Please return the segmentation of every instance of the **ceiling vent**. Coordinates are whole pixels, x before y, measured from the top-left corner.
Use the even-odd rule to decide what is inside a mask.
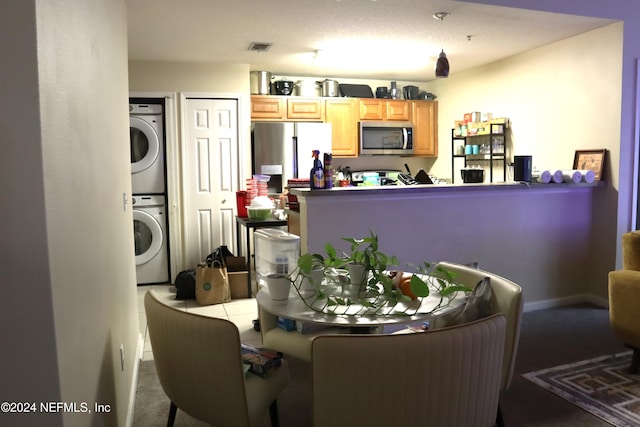
[[[264,52],[268,50],[272,45],[272,43],[253,42],[249,45],[248,50],[253,51],[260,52]]]

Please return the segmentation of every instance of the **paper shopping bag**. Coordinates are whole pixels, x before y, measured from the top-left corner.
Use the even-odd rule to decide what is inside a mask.
[[[196,300],[199,305],[209,305],[222,303],[231,301],[229,284],[227,270],[220,262],[213,262],[211,266],[204,264],[198,265],[196,273]]]

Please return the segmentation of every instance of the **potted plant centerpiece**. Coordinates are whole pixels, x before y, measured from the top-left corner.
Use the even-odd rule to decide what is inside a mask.
[[[440,298],[440,302],[434,310],[448,306],[451,296],[458,292],[471,292],[471,288],[455,283],[453,274],[440,266],[426,262],[418,266],[412,266],[414,273],[404,273],[390,268],[399,269],[399,263],[396,256],[386,254],[380,250],[378,236],[370,231],[369,236],[360,239],[346,238],[341,239],[351,244],[349,254],[338,255],[338,251],[329,243],[324,246],[325,254],[304,254],[298,259],[297,268],[289,277],[298,294],[309,308],[319,312],[346,315],[413,315],[419,312],[422,299],[429,296],[433,289]],[[343,292],[335,292],[337,286],[320,286],[322,274],[327,278],[326,283],[337,282]],[[345,265],[350,273],[345,275]],[[354,287],[349,290],[348,285]]]

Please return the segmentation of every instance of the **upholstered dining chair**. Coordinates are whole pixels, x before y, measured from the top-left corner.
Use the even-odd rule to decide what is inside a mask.
[[[287,363],[283,360],[281,366],[264,379],[250,373],[244,374],[239,333],[236,326],[227,320],[194,314],[168,306],[162,302],[154,291],[150,290],[145,294],[144,302],[149,333],[155,365],[162,388],[171,401],[168,424],[172,427],[178,408],[195,418],[219,427],[248,427],[254,425],[269,412],[272,426],[278,426],[278,417],[276,399],[288,383],[289,376]]]
[[[491,312],[504,314],[506,318],[506,334],[504,350],[501,390],[506,392],[511,384],[513,376],[520,334],[523,308],[523,297],[521,287],[509,280],[494,273],[464,265],[440,261],[439,265],[456,275],[455,280],[460,283],[472,288],[485,277],[489,277],[492,291]],[[498,426],[504,426],[504,421],[499,405],[496,421]]]
[[[630,372],[636,375],[640,370],[640,231],[631,231],[622,235],[622,269],[609,272],[608,279],[609,309],[610,324],[615,335],[629,348],[633,350]]]
[[[469,427],[486,427],[494,425],[499,398],[504,351],[506,324],[504,315],[498,314],[467,323],[419,333],[381,335],[325,335],[314,338],[312,346],[313,427],[365,426],[369,427],[408,426]]]

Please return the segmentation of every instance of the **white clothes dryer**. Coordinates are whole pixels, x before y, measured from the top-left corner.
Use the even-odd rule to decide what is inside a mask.
[[[135,247],[135,256],[137,284],[168,283],[169,278],[166,209],[164,196],[156,195],[139,195],[132,197],[133,209],[133,224]]]
[[[133,104],[129,104],[130,115],[130,131],[132,186],[132,194],[165,194],[165,147],[163,127],[163,105],[157,104]]]

